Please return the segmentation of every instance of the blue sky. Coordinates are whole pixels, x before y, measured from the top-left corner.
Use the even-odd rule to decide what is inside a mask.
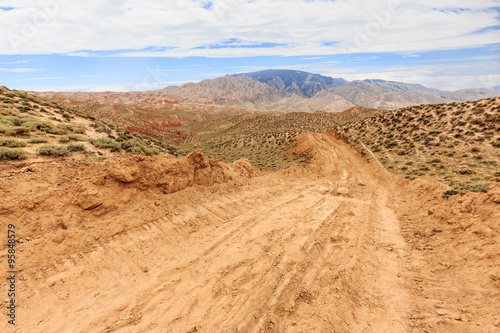
[[[182,2],[143,0],[91,0],[81,3],[59,0],[3,0],[0,9],[0,73],[0,84],[13,89],[69,91],[134,91],[149,90],[232,74],[271,68],[297,69],[350,80],[373,78],[415,83],[443,90],[454,90],[473,87],[486,88],[500,84],[500,0],[477,0],[466,5],[462,1],[396,0],[378,1],[344,0],[274,0],[219,0],[209,1],[187,0]]]

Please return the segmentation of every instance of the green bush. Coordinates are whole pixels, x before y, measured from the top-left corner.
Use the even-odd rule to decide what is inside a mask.
[[[19,160],[27,158],[27,154],[26,153],[23,149],[17,148],[10,148],[0,147],[0,160]]]
[[[26,142],[24,141],[13,138],[8,137],[6,138],[0,138],[0,146],[13,147],[22,147],[26,146]]]
[[[38,148],[38,151],[40,155],[53,156],[65,156],[69,155],[70,151],[68,150],[67,146],[55,145],[51,144],[47,144]]]

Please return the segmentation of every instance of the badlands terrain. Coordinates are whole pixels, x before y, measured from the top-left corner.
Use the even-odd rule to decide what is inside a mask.
[[[207,120],[160,128],[165,135],[155,137],[129,127],[125,116],[114,122],[99,117],[99,108],[81,109],[2,87],[0,190],[0,226],[6,236],[8,224],[16,224],[18,280],[17,326],[9,326],[6,315],[0,323],[1,332],[495,332],[500,330],[500,240],[499,97],[473,102],[417,106],[385,111],[357,107],[341,113],[257,113],[244,109],[231,114],[215,112]],[[157,116],[167,124],[175,119],[154,109],[143,111]],[[7,244],[2,242],[1,261],[7,272]],[[7,284],[2,284],[3,307],[7,306]],[[191,116],[197,110],[184,110],[182,115]]]

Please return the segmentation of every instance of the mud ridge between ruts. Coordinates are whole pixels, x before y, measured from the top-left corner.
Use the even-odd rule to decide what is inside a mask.
[[[442,197],[443,186],[435,183],[402,180],[375,165],[334,133],[330,130],[325,134],[300,133],[289,151],[311,156],[309,167],[296,167],[274,173],[252,168],[246,159],[229,164],[205,160],[200,150],[180,159],[167,156],[120,159],[95,164],[75,161],[32,164],[1,169],[0,227],[5,231],[7,223],[15,223],[18,231],[19,298],[18,324],[14,330],[4,321],[0,321],[0,331],[27,332],[494,332],[500,329],[499,215],[500,186],[494,183],[486,193],[464,193],[447,199]],[[4,243],[0,258],[5,263],[7,251]],[[1,292],[8,295],[3,284]]]

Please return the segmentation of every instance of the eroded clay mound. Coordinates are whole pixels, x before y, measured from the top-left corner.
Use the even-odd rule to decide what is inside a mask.
[[[154,187],[158,187],[162,188],[165,194],[172,193],[194,185],[212,185],[218,183],[225,183],[233,179],[244,177],[246,178],[263,173],[252,167],[247,159],[241,159],[231,164],[222,163],[214,159],[206,160],[201,150],[196,150],[185,157],[178,159],[165,155],[150,157],[139,156],[125,159],[108,161],[105,166],[107,174],[112,178],[122,183],[129,184],[140,189],[146,189]]]

